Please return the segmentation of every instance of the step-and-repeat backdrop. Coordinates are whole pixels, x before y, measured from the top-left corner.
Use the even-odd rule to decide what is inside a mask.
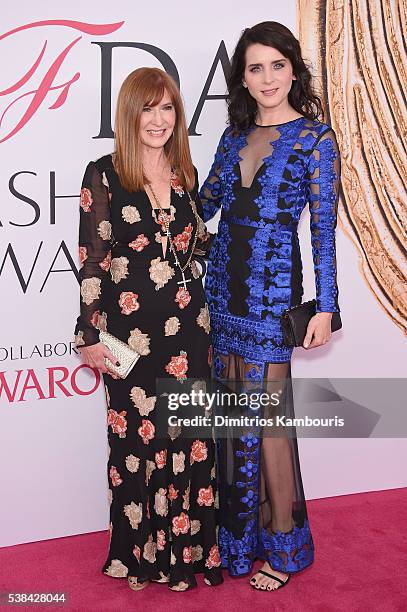
[[[88,161],[112,151],[115,101],[121,82],[130,71],[143,65],[163,67],[179,80],[187,115],[193,158],[203,180],[210,166],[216,145],[225,125],[225,72],[241,29],[267,19],[279,21],[301,34],[316,69],[319,58],[309,35],[322,18],[309,3],[258,1],[241,8],[237,2],[208,0],[203,4],[180,1],[148,3],[70,2],[69,12],[60,0],[42,6],[27,0],[3,6],[0,36],[1,73],[0,78],[0,450],[0,546],[106,529],[107,524],[106,437],[106,411],[100,374],[82,365],[73,343],[73,329],[78,310],[78,197],[83,171]],[[403,359],[404,333],[400,322],[379,299],[363,269],[366,260],[355,237],[362,235],[357,223],[350,234],[347,201],[343,199],[337,241],[340,296],[344,329],[327,346],[313,351],[297,350],[293,364],[293,376],[346,377],[404,377]],[[406,485],[401,467],[406,464],[400,440],[306,440],[300,440],[305,488],[309,498]],[[301,224],[301,241],[304,261],[306,297],[313,295],[313,274],[307,217]],[[364,144],[351,136],[340,144],[345,156]]]

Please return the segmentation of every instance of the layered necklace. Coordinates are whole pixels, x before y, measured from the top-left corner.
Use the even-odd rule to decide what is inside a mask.
[[[198,237],[200,226],[202,222],[197,212],[196,205],[189,192],[187,191],[190,205],[196,221],[196,229],[190,254],[185,264],[181,266],[176,250],[170,228],[171,217],[162,206],[150,182],[148,186],[153,196],[155,202],[161,213],[162,222],[164,226],[170,249],[173,254],[176,267],[179,269],[182,279],[176,283],[183,286],[186,304],[190,302],[191,297],[186,285],[192,278],[185,278],[185,271],[191,267],[192,260]],[[172,184],[170,188],[172,189]]]

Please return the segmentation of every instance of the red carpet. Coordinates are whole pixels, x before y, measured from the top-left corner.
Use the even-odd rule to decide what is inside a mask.
[[[152,584],[137,594],[127,587],[127,580],[109,578],[98,573],[106,552],[107,536],[106,532],[58,539],[0,549],[0,592],[66,592],[69,600],[64,606],[7,606],[6,610],[56,609],[82,611],[90,610],[120,612],[130,610],[143,610],[155,612],[200,612],[218,610],[223,612],[261,610],[304,612],[357,611],[404,612],[407,608],[407,587],[405,578],[407,566],[407,546],[405,527],[407,523],[407,488],[343,496],[307,502],[316,548],[316,559],[312,567],[292,578],[288,586],[277,592],[259,593],[248,587],[247,578],[233,579],[225,575],[225,583],[217,588],[208,588],[198,576],[199,588],[183,594],[169,592],[165,585]]]

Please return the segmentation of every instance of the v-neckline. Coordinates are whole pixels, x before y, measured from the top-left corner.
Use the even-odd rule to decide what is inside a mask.
[[[239,141],[239,147],[237,151],[237,158],[238,156],[237,164],[239,173],[240,185],[241,188],[247,190],[251,190],[253,187],[257,179],[259,174],[263,169],[266,165],[267,161],[272,155],[273,151],[269,155],[262,158],[262,163],[254,175],[252,179],[251,183],[249,187],[243,186],[242,181],[242,169],[240,163],[244,158],[240,154],[241,151],[249,145],[248,140],[248,136],[259,126],[253,125],[247,130],[247,133],[242,133],[241,146]]]
[[[259,174],[263,169],[266,165],[266,161],[271,155],[264,158],[262,163],[254,175],[251,183],[250,186],[244,186],[242,183],[242,171],[240,163],[243,159],[239,154],[240,161],[238,161],[237,165],[239,174],[239,178],[240,186],[242,189],[251,190],[253,187],[257,179]]]

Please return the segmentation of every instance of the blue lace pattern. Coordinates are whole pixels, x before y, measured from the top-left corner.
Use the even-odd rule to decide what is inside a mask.
[[[263,381],[266,363],[282,363],[291,360],[292,349],[284,344],[281,323],[282,312],[292,305],[293,295],[293,246],[298,247],[297,229],[300,216],[308,202],[310,207],[310,227],[318,313],[339,311],[336,278],[335,236],[339,173],[339,155],[334,133],[328,125],[302,118],[277,127],[281,137],[274,141],[272,154],[264,160],[264,171],[255,178],[260,186],[260,194],[255,200],[260,217],[238,215],[233,206],[235,199],[234,187],[239,178],[238,165],[241,160],[239,153],[247,144],[248,132],[234,135],[231,128],[226,129],[220,141],[210,173],[200,192],[206,222],[221,209],[218,231],[211,250],[206,281],[206,289],[210,312],[213,338],[215,376],[221,380],[225,373],[224,357],[233,353],[244,357],[245,362],[254,365],[248,379]],[[239,537],[222,525],[219,531],[219,544],[222,564],[234,577],[249,573],[256,557],[268,560],[274,569],[284,572],[298,572],[313,563],[314,547],[308,520],[294,526],[290,533],[272,532],[259,527],[259,489],[261,442],[257,432],[253,430],[241,437],[234,454],[238,476],[233,486],[238,490],[241,508],[236,518],[240,521]],[[248,288],[247,304],[248,316],[238,316],[229,311],[230,299],[228,265],[231,239],[230,228],[234,225],[246,226],[256,230],[249,241],[251,253],[247,263],[250,275],[244,280]]]
[[[247,137],[250,132],[234,135],[230,127],[226,129],[220,141],[212,168],[200,192],[206,222],[221,208],[221,216],[216,237],[209,258],[206,286],[215,349],[223,353],[233,353],[252,359],[276,363],[290,361],[292,349],[284,344],[281,325],[281,314],[292,305],[292,244],[298,241],[297,228],[300,216],[308,201],[310,206],[310,226],[318,313],[339,311],[336,269],[335,236],[339,173],[335,165],[339,159],[335,136],[331,128],[325,124],[301,118],[276,128],[282,136],[273,143],[273,153],[264,160],[266,169],[256,179],[261,186],[261,194],[256,200],[260,215],[259,221],[237,215],[233,210],[234,186],[239,177],[236,167],[241,159],[239,153],[247,144]],[[245,225],[256,230],[250,242],[252,253],[248,263],[250,275],[246,281],[249,292],[247,299],[249,315],[241,318],[230,312],[228,306],[230,296],[227,266],[229,259],[230,229],[231,225]],[[285,216],[284,223],[281,219],[282,212]]]

